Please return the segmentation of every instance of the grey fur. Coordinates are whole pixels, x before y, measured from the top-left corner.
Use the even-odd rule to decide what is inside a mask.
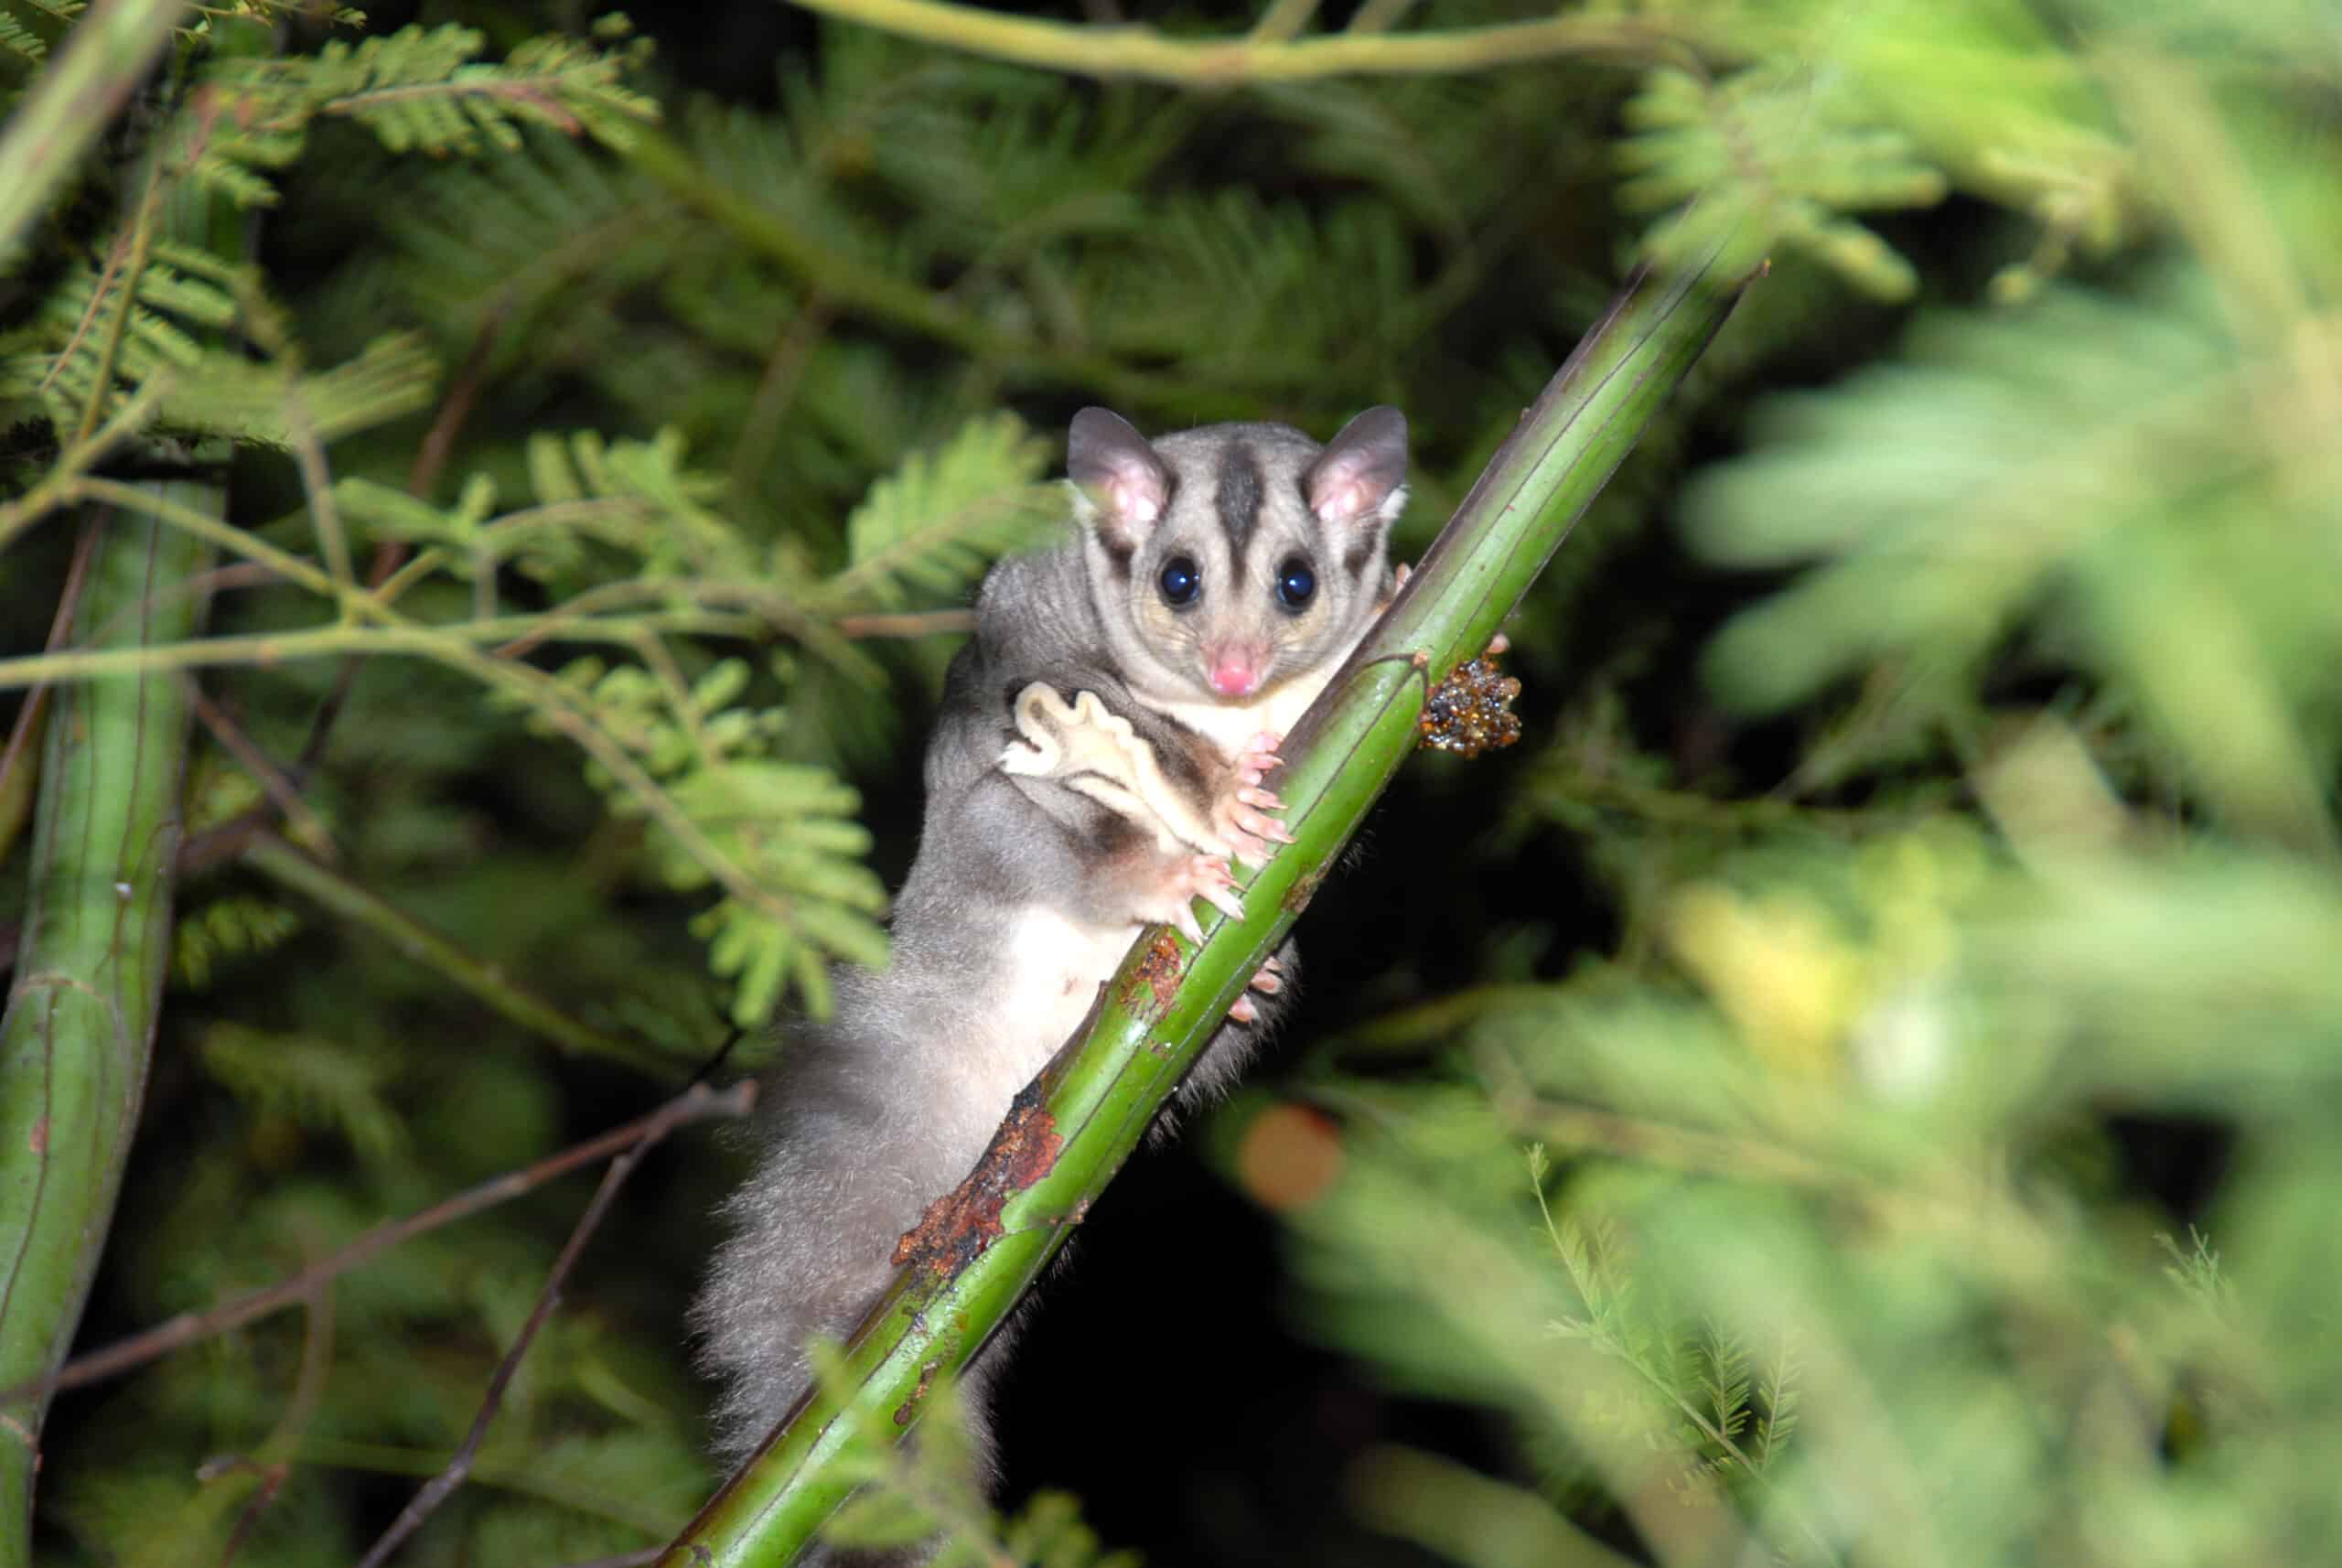
[[[896,1240],[972,1168],[1017,1090],[1051,1058],[1141,926],[1165,917],[1164,876],[1179,861],[1151,831],[1057,779],[1004,772],[1003,753],[1016,737],[1011,701],[1032,682],[1046,682],[1069,701],[1087,691],[1132,725],[1171,783],[1206,803],[1232,798],[1232,757],[1256,711],[1298,714],[1387,599],[1391,576],[1379,542],[1404,494],[1392,476],[1387,502],[1353,529],[1331,529],[1309,512],[1304,484],[1322,449],[1289,426],[1211,426],[1143,444],[1164,468],[1166,510],[1155,519],[1101,516],[1098,500],[1075,490],[1081,538],[996,565],[979,590],[975,635],[951,663],[924,768],[926,805],[919,852],[894,908],[892,965],[883,972],[842,968],[831,1022],[792,1030],[766,1090],[762,1158],[724,1212],[733,1230],[693,1311],[704,1367],[724,1382],[714,1416],[719,1456],[732,1464],[750,1452],[803,1391],[809,1336],[845,1337],[887,1282]],[[1233,1079],[1284,1000],[1257,993],[1255,1025],[1224,1024],[1181,1092],[1187,1103],[1216,1093]],[[1268,651],[1267,683],[1247,704],[1224,703],[1210,689],[1198,651],[1219,639],[1258,637]],[[1192,615],[1148,614],[1159,561],[1182,549],[1205,563],[1207,596]],[[1276,563],[1296,551],[1319,564],[1325,604],[1296,618],[1273,603]],[[1006,1327],[962,1382],[980,1454],[990,1456],[983,1391]],[[1258,491],[1240,539],[1215,504],[1239,465]],[[1085,410],[1074,445],[1112,447],[1129,427]],[[1101,536],[1119,530],[1136,553],[1127,572]],[[1370,529],[1372,560],[1334,572]]]

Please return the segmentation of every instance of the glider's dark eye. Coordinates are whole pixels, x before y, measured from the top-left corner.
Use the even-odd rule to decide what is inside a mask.
[[[1315,574],[1307,561],[1297,555],[1286,559],[1280,567],[1276,585],[1277,598],[1287,610],[1296,612],[1305,609],[1314,596],[1316,587]]]
[[[1187,555],[1171,557],[1163,566],[1158,580],[1160,592],[1165,601],[1175,608],[1187,607],[1197,599],[1201,588],[1200,572],[1196,563]]]

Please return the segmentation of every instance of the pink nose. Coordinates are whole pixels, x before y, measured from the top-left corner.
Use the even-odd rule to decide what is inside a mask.
[[[1214,690],[1225,696],[1245,696],[1258,689],[1262,671],[1249,660],[1240,655],[1224,655],[1213,663],[1209,678]]]

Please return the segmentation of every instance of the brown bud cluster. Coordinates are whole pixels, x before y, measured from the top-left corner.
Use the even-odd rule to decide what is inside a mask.
[[[1486,750],[1511,746],[1519,739],[1522,725],[1509,706],[1521,689],[1520,680],[1504,675],[1493,652],[1457,666],[1431,693],[1419,721],[1419,745],[1423,747],[1450,751],[1472,758]]]

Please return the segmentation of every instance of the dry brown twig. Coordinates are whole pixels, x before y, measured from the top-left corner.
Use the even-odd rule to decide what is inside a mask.
[[[677,1127],[701,1120],[743,1116],[754,1106],[755,1082],[745,1080],[722,1090],[696,1082],[649,1114],[520,1169],[500,1175],[415,1214],[372,1228],[325,1259],[286,1279],[200,1312],[182,1314],[147,1330],[71,1359],[48,1378],[0,1391],[0,1406],[37,1395],[82,1386],[113,1377],[194,1342],[233,1329],[307,1298],[319,1284],[368,1262],[405,1240],[525,1194],[553,1179],[612,1155],[653,1144]]]
[[[645,1121],[641,1135],[615,1158],[553,1266],[526,1322],[492,1373],[484,1399],[465,1438],[442,1471],[424,1484],[360,1561],[358,1568],[379,1568],[467,1478],[519,1364],[560,1299],[563,1284],[618,1194],[645,1152],[678,1122],[671,1111],[701,1086],[697,1085]]]

